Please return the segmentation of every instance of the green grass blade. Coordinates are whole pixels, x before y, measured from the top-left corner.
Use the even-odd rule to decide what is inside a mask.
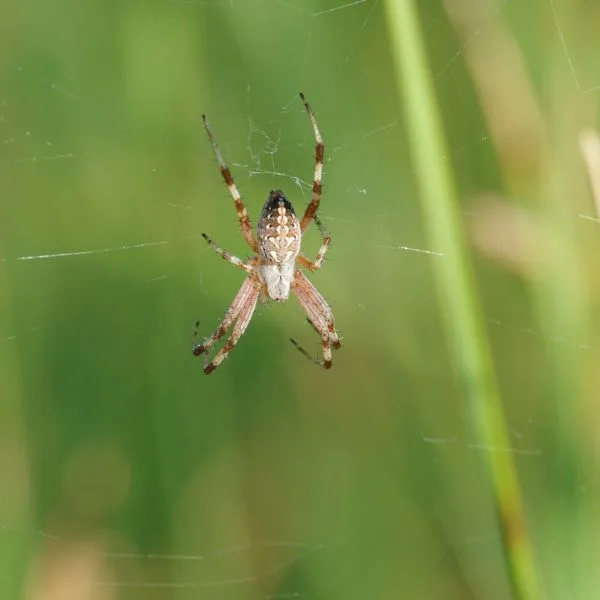
[[[502,406],[471,267],[463,233],[460,213],[450,169],[442,125],[415,5],[411,0],[386,0],[385,6],[400,96],[405,107],[409,139],[418,181],[427,234],[432,247],[443,252],[445,256],[434,263],[434,272],[450,349],[460,376],[474,432],[481,444],[490,449],[485,464],[492,484],[514,596],[523,600],[535,600],[541,597],[530,540],[527,533],[521,496],[514,463],[510,452],[494,451],[508,448],[509,444]]]

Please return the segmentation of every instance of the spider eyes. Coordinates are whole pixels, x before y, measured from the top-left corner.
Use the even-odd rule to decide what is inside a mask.
[[[272,190],[270,193],[265,205],[263,209],[264,212],[269,212],[281,206],[282,206],[290,213],[295,215],[294,209],[290,201],[289,201],[281,190]]]

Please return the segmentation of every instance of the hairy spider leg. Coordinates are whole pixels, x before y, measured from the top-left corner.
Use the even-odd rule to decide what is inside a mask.
[[[317,256],[314,262],[309,259],[305,256],[301,254],[297,256],[297,261],[304,267],[313,272],[317,270],[321,267],[331,241],[331,236],[326,231],[321,222],[316,215],[313,216],[314,220],[318,227],[323,238],[322,244],[317,254]]]
[[[341,343],[335,327],[333,314],[330,307],[316,288],[300,270],[295,273],[295,281],[292,288],[309,321],[321,336],[323,356],[322,360],[313,359],[295,340],[291,339],[292,343],[306,356],[319,365],[327,369],[332,367],[332,348],[337,349],[341,347]]]
[[[238,318],[233,327],[232,334],[221,349],[216,354],[211,361],[205,361],[204,374],[211,374],[228,356],[237,344],[249,325],[251,319],[255,309],[261,288],[260,283],[248,277],[245,283],[250,281],[251,285],[250,292],[242,303],[240,307]]]
[[[307,207],[300,223],[300,229],[303,234],[316,214],[319,206],[322,189],[322,177],[324,153],[324,143],[313,112],[310,105],[303,94],[299,93],[303,102],[311,122],[316,140],[315,161],[315,165],[312,190],[312,198]]]
[[[196,330],[194,338],[193,351],[193,356],[207,355],[211,347],[222,338],[232,325],[240,316],[243,310],[249,305],[255,305],[259,294],[261,290],[261,282],[252,276],[248,276],[244,281],[233,301],[229,307],[222,322],[210,337],[200,344],[197,342],[197,338],[199,322],[196,323]],[[205,373],[208,366],[207,361],[205,364]]]
[[[341,342],[335,326],[333,313],[330,306],[311,281],[306,276],[302,271],[295,272],[295,290],[302,296],[305,301],[310,303],[315,314],[319,315],[327,329],[332,346],[336,349],[341,348]],[[313,321],[314,325],[318,327],[318,324]]]
[[[254,252],[258,252],[258,245],[253,233],[251,223],[244,204],[230,171],[224,160],[208,122],[206,115],[202,115],[203,123],[217,159],[223,177],[230,194],[234,201],[237,214],[245,240]]]
[[[247,263],[218,246],[206,233],[201,233],[202,237],[207,241],[211,248],[225,260],[247,272],[247,273],[251,273],[254,271],[254,267],[252,263]]]

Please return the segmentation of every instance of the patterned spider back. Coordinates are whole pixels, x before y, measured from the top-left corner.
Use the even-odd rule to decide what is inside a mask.
[[[280,265],[294,261],[300,250],[301,233],[299,223],[292,205],[281,190],[273,190],[270,194],[262,210],[257,229],[259,246],[261,257],[264,261]]]
[[[299,221],[291,204],[280,190],[271,191],[263,209],[257,226],[258,241],[261,263],[259,270],[260,277],[267,287],[269,297],[277,301],[283,301],[288,298],[292,281],[296,269],[295,260],[300,250],[301,233]]]

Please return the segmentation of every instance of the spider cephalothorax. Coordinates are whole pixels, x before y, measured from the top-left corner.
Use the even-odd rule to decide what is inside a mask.
[[[312,124],[316,140],[316,159],[311,200],[299,222],[291,203],[280,190],[271,191],[262,211],[257,228],[257,239],[253,234],[249,218],[230,171],[223,159],[207,121],[203,114],[204,124],[218,161],[225,182],[234,201],[244,237],[255,255],[245,262],[217,246],[206,234],[202,234],[211,247],[226,260],[246,271],[248,275],[229,308],[222,322],[213,334],[201,344],[194,342],[193,355],[207,355],[212,346],[233,326],[232,334],[225,344],[210,361],[206,358],[204,371],[208,374],[215,370],[233,349],[248,326],[260,295],[265,300],[285,301],[293,290],[309,321],[321,337],[324,357],[320,360],[314,359],[292,339],[292,343],[309,358],[326,369],[332,366],[332,348],[336,349],[341,346],[331,309],[323,297],[298,267],[299,265],[311,271],[319,269],[329,246],[331,238],[325,231],[316,214],[320,203],[324,145],[316,121],[309,104],[300,94]],[[324,238],[316,259],[312,261],[300,253],[302,235],[313,219]]]

